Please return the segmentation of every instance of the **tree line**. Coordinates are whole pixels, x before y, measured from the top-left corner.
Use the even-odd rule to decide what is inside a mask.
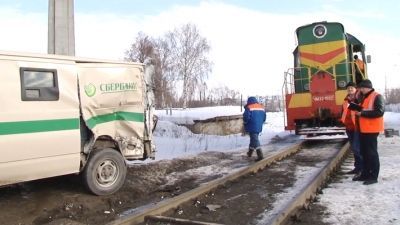
[[[385,98],[386,104],[399,104],[400,102],[400,88],[395,88],[391,89],[386,89],[385,92]]]
[[[197,98],[204,103],[206,99],[210,99],[210,96],[204,96],[207,89],[206,80],[212,69],[212,62],[209,58],[209,53],[211,48],[207,39],[201,36],[196,25],[189,23],[175,29],[167,32],[160,37],[152,37],[142,32],[139,32],[134,42],[125,53],[125,60],[135,62],[139,62],[143,63],[147,60],[152,60],[152,64],[155,66],[154,83],[154,89],[156,108],[163,108],[167,106],[180,107],[186,108]]]

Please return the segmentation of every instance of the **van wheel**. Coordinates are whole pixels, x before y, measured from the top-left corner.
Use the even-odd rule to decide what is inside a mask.
[[[105,195],[112,194],[119,190],[123,185],[125,181],[126,173],[126,165],[123,156],[117,151],[113,149],[107,148],[108,149],[97,150],[93,152],[90,156],[88,161],[82,174],[84,184],[93,194],[98,195]]]

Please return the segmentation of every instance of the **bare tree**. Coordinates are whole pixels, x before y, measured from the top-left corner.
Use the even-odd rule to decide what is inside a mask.
[[[209,72],[211,72],[211,62],[208,58],[208,52],[210,51],[210,47],[206,39],[200,35],[199,31],[195,24],[186,24],[179,28],[176,28],[174,31],[166,33],[165,40],[171,48],[171,57],[172,69],[177,76],[176,79],[183,82],[182,99],[182,107],[186,108],[188,102],[193,96],[197,87],[204,82],[207,77]]]
[[[210,104],[216,103],[219,105],[231,105],[240,104],[240,92],[235,90],[230,89],[226,86],[221,86],[219,87],[215,87],[213,88],[209,91],[207,99],[211,100]]]
[[[159,106],[164,107],[168,105],[173,105],[175,95],[173,81],[174,83],[173,68],[173,64],[171,54],[171,47],[168,42],[163,39],[159,38],[155,43],[156,47],[156,68],[155,79],[156,87],[158,87],[158,94]]]
[[[125,53],[125,59],[126,61],[130,61],[144,63],[145,59],[148,58],[154,58],[155,54],[155,47],[154,40],[149,36],[142,32],[139,32],[134,43],[131,46]]]
[[[173,81],[171,74],[172,72],[172,67],[171,59],[170,55],[171,49],[167,42],[162,39],[158,39],[156,40],[149,36],[141,32],[139,32],[134,43],[131,45],[130,49],[125,52],[125,60],[129,61],[138,62],[144,63],[146,59],[151,59],[155,67],[155,71],[153,79],[155,100],[156,107],[165,107],[167,104],[172,105],[174,98],[174,93],[172,81]]]
[[[386,104],[396,104],[400,103],[400,88],[395,88],[391,89],[387,89],[385,92],[386,100]]]
[[[183,87],[182,92],[182,107],[185,108],[188,106],[188,101],[193,99],[198,90],[205,92],[205,80],[211,70],[211,63],[208,58],[208,54],[210,47],[206,39],[201,36],[196,26],[192,24],[187,24],[183,26],[165,34],[164,38],[155,39],[141,32],[139,32],[135,41],[125,53],[125,60],[143,63],[148,57],[153,60],[155,67],[154,82],[155,90],[154,90],[156,105],[163,107],[167,105],[176,105],[176,95],[174,86],[175,82],[180,81]]]

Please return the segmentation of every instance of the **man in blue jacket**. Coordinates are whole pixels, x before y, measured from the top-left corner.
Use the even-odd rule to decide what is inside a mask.
[[[255,97],[249,97],[245,106],[244,105],[245,110],[243,114],[243,118],[245,130],[250,135],[250,139],[249,150],[247,153],[248,157],[251,157],[255,149],[257,153],[257,157],[256,161],[263,160],[263,155],[260,146],[259,137],[258,139],[259,134],[262,130],[263,124],[266,119],[266,114],[263,105],[260,104]]]

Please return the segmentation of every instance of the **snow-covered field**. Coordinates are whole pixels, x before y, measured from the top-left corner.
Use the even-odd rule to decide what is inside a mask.
[[[156,112],[159,120],[154,136],[155,142],[157,149],[156,160],[169,159],[196,154],[207,151],[236,151],[248,147],[249,141],[249,137],[240,135],[242,134],[222,136],[198,134],[194,134],[184,126],[180,126],[176,124],[191,124],[195,120],[211,118],[218,116],[235,115],[243,114],[240,111],[240,106],[223,106],[219,107],[210,107],[181,110],[173,110],[171,115],[166,115],[166,110],[160,110]],[[290,134],[290,132],[284,131],[283,112],[275,112],[273,113],[267,113],[267,120],[263,127],[263,131],[260,135],[260,141],[262,145],[268,143],[273,137],[277,136],[282,137]]]
[[[385,138],[382,134],[379,138],[379,150],[381,166],[380,176],[377,184],[366,186],[359,182],[355,182],[351,180],[351,176],[348,176],[340,182],[331,184],[328,188],[324,189],[324,194],[320,196],[320,203],[327,207],[328,214],[325,218],[325,222],[333,224],[347,224],[351,225],[372,224],[400,224],[400,137]],[[246,136],[236,135],[221,136],[193,134],[185,127],[176,124],[191,124],[193,120],[211,118],[216,116],[233,115],[237,115],[242,113],[239,106],[227,106],[225,107],[210,107],[194,109],[178,110],[173,110],[171,115],[167,115],[165,110],[161,110],[156,112],[160,119],[155,134],[155,140],[157,148],[156,159],[169,159],[192,155],[207,151],[236,151],[247,147],[250,139]],[[265,145],[275,136],[283,137],[291,133],[284,131],[283,116],[282,112],[276,113],[267,113],[267,119],[260,137],[260,141]],[[389,128],[400,129],[400,113],[385,112],[385,128]],[[348,170],[352,169],[352,161],[343,169]]]

